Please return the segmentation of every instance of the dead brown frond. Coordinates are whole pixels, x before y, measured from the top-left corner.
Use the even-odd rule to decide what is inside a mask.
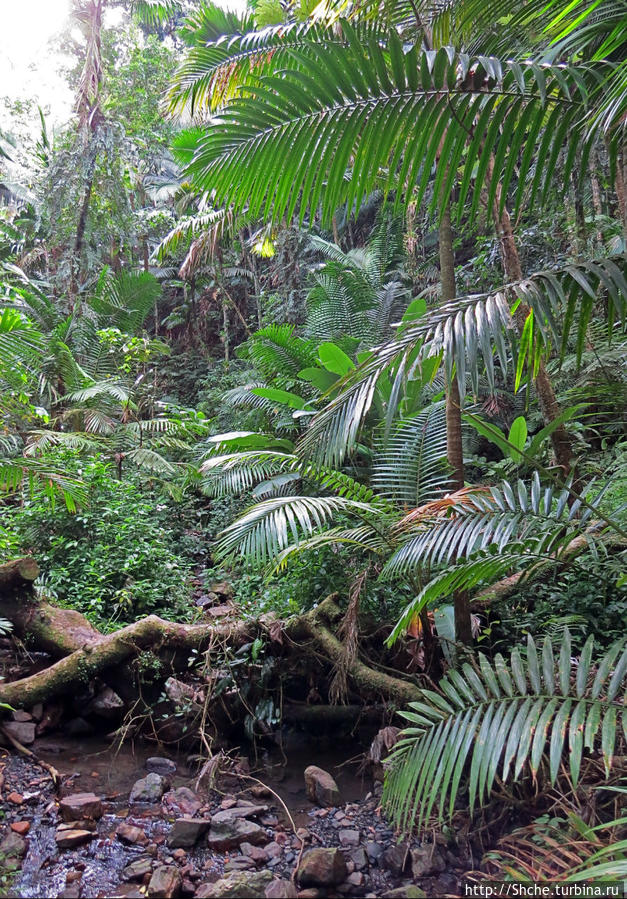
[[[395,531],[399,532],[423,523],[427,524],[431,520],[454,514],[456,508],[475,511],[479,508],[474,499],[478,496],[484,497],[490,494],[489,488],[472,486],[466,487],[438,499],[422,505],[408,512],[395,526]]]

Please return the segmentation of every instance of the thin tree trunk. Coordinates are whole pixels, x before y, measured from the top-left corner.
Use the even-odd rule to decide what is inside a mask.
[[[464,474],[462,436],[461,401],[457,378],[454,373],[447,383],[446,394],[447,458],[452,470],[452,489],[457,490],[464,486]],[[439,225],[439,244],[441,291],[441,297],[443,304],[452,300],[456,297],[455,265],[450,210],[448,202],[442,212]],[[471,622],[468,591],[458,591],[454,597],[455,629],[456,640],[467,645],[472,643]]]
[[[501,197],[501,186],[497,185],[493,208],[493,214],[498,235],[503,266],[507,279],[511,281],[521,281],[524,277],[508,209],[504,204],[502,213],[500,209]],[[553,422],[561,413],[552,384],[543,361],[540,361],[538,370],[534,382],[540,408],[545,424]],[[571,439],[564,426],[560,425],[552,434],[551,439],[557,464],[563,469],[564,475],[571,471],[573,454]],[[517,307],[513,318],[520,334],[531,311],[528,305],[521,303]],[[493,159],[490,159],[488,167],[488,180],[493,177]]]

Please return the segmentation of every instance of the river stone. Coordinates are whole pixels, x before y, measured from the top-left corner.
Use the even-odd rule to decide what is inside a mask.
[[[12,712],[11,715],[12,720],[16,722],[23,722],[21,723],[30,722],[33,720],[33,716],[25,710],[21,709],[17,709]]]
[[[182,877],[177,868],[173,866],[162,865],[157,867],[152,875],[147,890],[148,896],[152,899],[174,899],[180,894],[182,882]]]
[[[256,872],[233,872],[213,883],[206,883],[199,886],[195,894],[195,899],[251,899],[251,897],[261,897],[265,895],[265,890],[272,878],[272,873],[268,870]]]
[[[244,856],[248,857],[259,866],[268,862],[269,858],[267,851],[262,847],[253,845],[247,842],[245,842],[240,845],[240,850]]]
[[[123,869],[122,874],[122,878],[126,881],[142,881],[145,875],[151,872],[152,868],[152,860],[148,857],[142,857],[132,862]]]
[[[314,887],[338,885],[344,881],[347,875],[347,868],[345,859],[341,851],[336,848],[314,848],[305,853],[300,862],[297,873],[297,878],[302,886],[310,886]]]
[[[359,846],[349,851],[348,855],[353,862],[357,871],[364,870],[368,864],[366,853],[363,848],[363,847]]]
[[[143,830],[139,827],[131,825],[127,823],[121,823],[116,830],[116,837],[122,842],[128,844],[147,843],[147,838]]]
[[[422,846],[411,851],[411,861],[412,875],[416,879],[443,872],[446,868],[445,862],[440,852],[437,848],[430,846]]]
[[[25,855],[27,851],[27,841],[23,836],[13,831],[9,831],[0,843],[0,856],[5,857],[12,856],[17,857],[21,857]]]
[[[87,706],[85,710],[87,714],[92,714],[107,720],[114,720],[119,718],[124,708],[124,703],[120,696],[110,687],[104,687]]]
[[[307,795],[310,801],[320,806],[335,806],[340,804],[340,791],[333,777],[327,772],[317,766],[311,765],[306,768],[304,774]]]
[[[288,880],[274,880],[266,887],[265,894],[266,899],[296,899],[298,892],[294,884]]]
[[[398,876],[409,866],[410,860],[410,856],[407,850],[407,844],[403,843],[390,846],[384,851],[380,863],[381,867],[388,870],[393,874]]]
[[[407,884],[389,890],[382,894],[381,899],[427,899],[427,895],[423,890],[412,884]]]
[[[190,848],[194,846],[198,840],[209,829],[210,823],[207,819],[188,817],[182,817],[175,821],[168,837],[168,845],[172,848]]]
[[[34,722],[12,721],[6,721],[3,725],[5,731],[19,743],[26,746],[35,742],[36,728]]]
[[[146,777],[138,780],[134,785],[130,794],[130,803],[136,802],[155,803],[160,800],[167,788],[168,784],[167,779],[156,773],[148,773]]]
[[[180,787],[176,789],[168,792],[163,797],[162,804],[170,813],[188,817],[194,817],[202,805],[196,794],[187,787]]]
[[[55,835],[55,840],[56,844],[59,849],[71,849],[91,840],[94,836],[93,831],[78,829],[66,829],[64,830],[58,829]]]
[[[261,845],[266,843],[268,839],[265,829],[259,825],[242,817],[233,817],[216,821],[223,813],[217,813],[211,820],[211,826],[208,838],[208,844],[209,848],[220,851],[236,848],[245,842],[255,845]]]
[[[83,792],[70,795],[60,799],[59,808],[62,819],[66,822],[73,821],[80,819],[99,819],[103,813],[102,803],[99,797],[91,792]]]
[[[146,760],[145,766],[147,771],[150,772],[166,776],[171,776],[175,774],[177,770],[177,766],[175,762],[167,758],[161,757],[151,757]]]
[[[339,841],[342,846],[348,848],[357,847],[360,842],[360,833],[358,830],[344,829],[339,829]]]
[[[267,806],[263,805],[257,805],[249,804],[238,806],[223,809],[217,812],[212,816],[211,821],[212,827],[214,824],[220,826],[227,823],[230,823],[238,819],[246,818],[257,817],[267,810]]]

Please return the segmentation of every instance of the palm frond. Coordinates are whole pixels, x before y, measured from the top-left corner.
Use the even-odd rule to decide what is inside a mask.
[[[55,501],[56,493],[60,494],[69,511],[74,512],[78,506],[86,505],[88,497],[86,487],[80,479],[75,478],[47,463],[21,457],[20,459],[0,460],[0,492],[11,493],[21,489],[25,489],[32,493],[40,490],[51,502]]]
[[[517,649],[512,652],[509,664],[498,654],[492,663],[480,652],[477,665],[464,664],[459,671],[452,668],[439,683],[440,693],[423,689],[423,700],[410,704],[410,711],[402,713],[409,723],[391,755],[386,774],[383,800],[396,826],[405,832],[423,825],[435,811],[440,821],[451,815],[464,778],[470,811],[487,800],[497,777],[508,783],[530,773],[535,780],[541,775],[554,785],[565,753],[571,780],[577,786],[585,750],[601,753],[608,774],[611,767],[617,740],[621,740],[619,724],[625,713],[619,691],[623,689],[627,671],[627,652],[624,640],[618,641],[593,664],[594,639],[589,638],[577,663],[576,677],[572,678],[570,634],[566,631],[558,659],[554,658],[551,640],[546,638],[540,652],[529,635],[525,660]]]
[[[413,506],[433,500],[445,493],[449,484],[447,473],[447,443],[445,403],[439,402],[431,405],[423,412],[413,418],[397,422],[389,434],[380,436],[375,447],[371,479],[372,487],[376,492],[393,500],[401,506]]]
[[[237,555],[255,564],[263,564],[277,557],[292,541],[297,542],[312,535],[327,524],[339,513],[376,514],[376,506],[338,496],[323,497],[290,496],[274,498],[253,506],[222,532],[217,542],[217,554],[220,559]]]
[[[465,166],[455,206],[459,214],[477,214],[488,160],[493,155],[494,169],[487,202],[490,210],[498,183],[502,186],[501,206],[512,183],[515,162],[524,148],[517,176],[516,208],[524,201],[532,205],[546,197],[556,178],[555,160],[564,146],[571,150],[585,139],[580,124],[592,89],[612,71],[605,62],[576,66],[505,62],[493,57],[472,58],[449,47],[425,52],[416,44],[405,47],[395,31],[390,32],[385,46],[344,22],[341,26],[346,46],[314,40],[308,49],[291,49],[289,66],[279,74],[263,76],[232,100],[199,136],[187,172],[201,188],[214,188],[218,201],[277,222],[292,216],[299,205],[301,218],[321,203],[323,221],[329,222],[343,201],[358,212],[363,199],[378,185],[386,191],[410,184],[416,190],[397,190],[397,202],[421,203],[431,182],[431,169],[439,157],[430,208],[442,207],[449,201],[459,165]],[[574,152],[568,152],[564,170],[569,178],[574,164]],[[533,155],[536,167],[529,192],[526,187]],[[352,160],[353,178],[344,178],[348,161]],[[471,187],[475,163],[480,167]]]

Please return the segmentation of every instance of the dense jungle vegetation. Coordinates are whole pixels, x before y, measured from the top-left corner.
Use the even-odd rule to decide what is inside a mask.
[[[381,721],[406,728],[390,740],[382,804],[398,832],[448,827],[453,816],[494,824],[492,839],[519,828],[492,860],[491,877],[615,880],[627,877],[624,831],[626,621],[627,469],[626,281],[627,23],[621,0],[320,0],[252,0],[243,15],[195,0],[73,0],[73,18],[62,35],[76,107],[69,123],[52,131],[45,110],[4,98],[7,115],[0,137],[0,562],[8,585],[18,559],[33,556],[40,568],[30,601],[58,616],[58,630],[30,632],[31,644],[52,654],[50,667],[37,675],[0,682],[0,701],[20,709],[72,689],[85,672],[83,643],[92,647],[87,677],[101,676],[136,653],[135,676],[149,668],[159,684],[160,651],[168,642],[185,647],[192,671],[203,672],[212,628],[244,650],[235,679],[247,695],[246,731],[252,739],[280,726],[283,681],[310,703],[384,705]],[[3,601],[2,633],[26,640],[23,607]],[[63,615],[80,613],[84,637],[72,644]],[[301,641],[299,657],[287,657],[282,642]],[[116,640],[121,628],[138,639],[135,649]]]

